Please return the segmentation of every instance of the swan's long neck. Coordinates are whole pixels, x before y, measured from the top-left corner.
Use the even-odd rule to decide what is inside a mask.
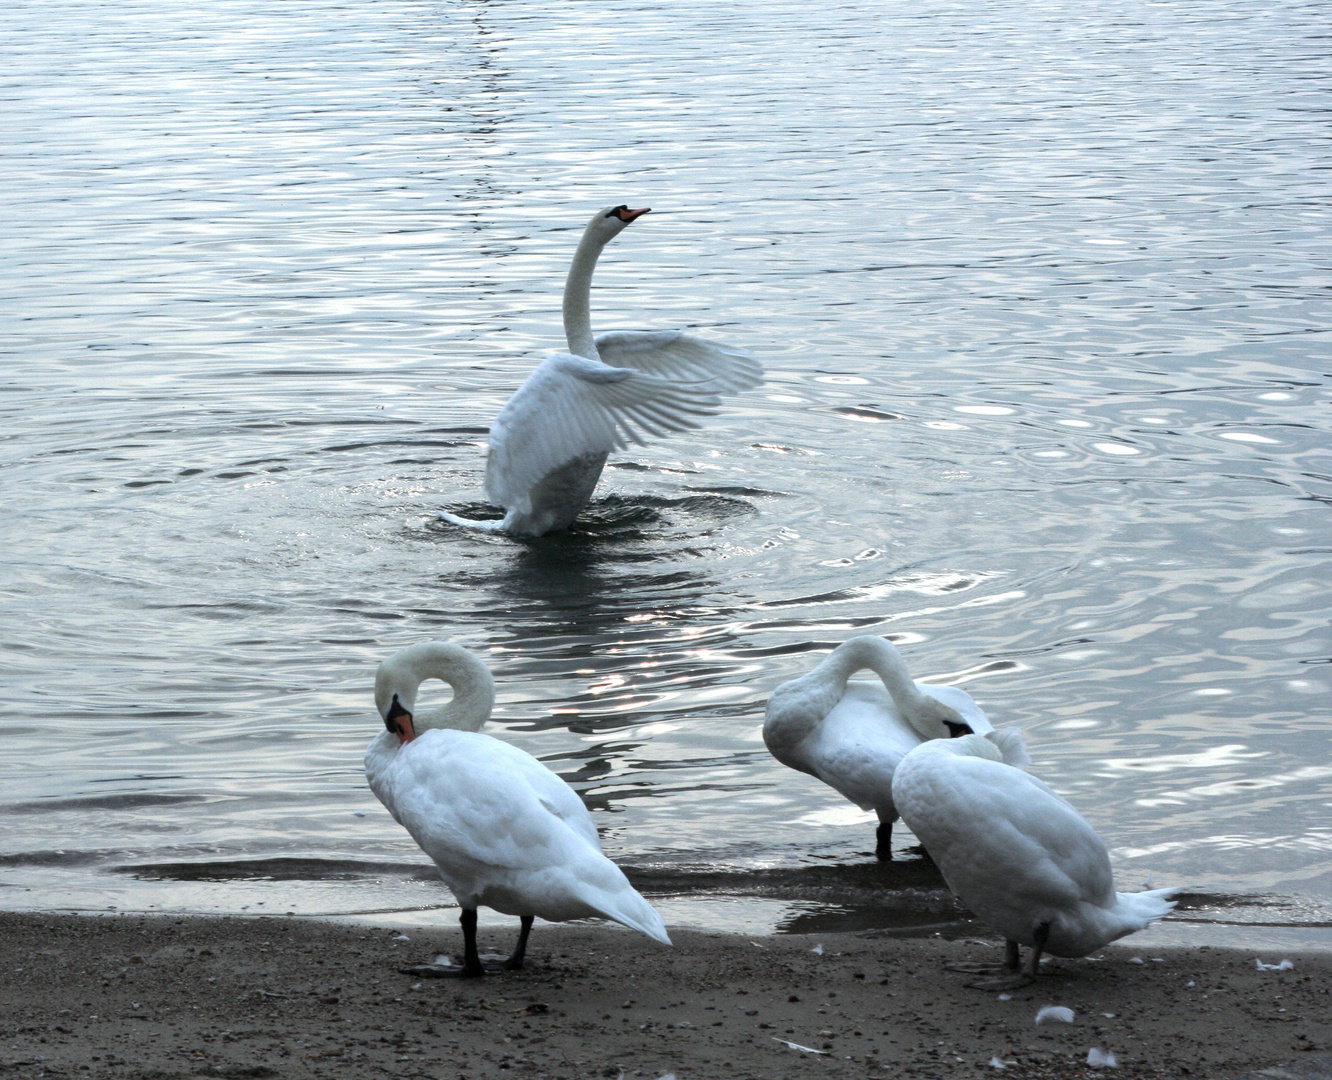
[[[417,733],[433,727],[477,732],[490,716],[495,696],[493,677],[486,665],[463,647],[443,642],[426,642],[403,649],[381,665],[376,680],[376,699],[382,714],[386,714],[393,697],[397,697],[400,705],[413,714],[413,726]],[[441,710],[427,715],[416,710],[416,698],[420,683],[429,678],[437,678],[449,684],[453,691],[453,699]]]
[[[592,360],[600,360],[592,332],[590,314],[590,287],[593,273],[599,256],[607,240],[590,229],[583,234],[567,275],[563,297],[563,319],[568,347],[571,353]]]
[[[850,640],[837,647],[824,663],[829,666],[843,685],[856,672],[865,669],[873,670],[880,678],[897,708],[906,720],[916,726],[915,717],[923,710],[929,708],[929,699],[910,676],[899,652],[890,642],[876,636],[862,636]]]

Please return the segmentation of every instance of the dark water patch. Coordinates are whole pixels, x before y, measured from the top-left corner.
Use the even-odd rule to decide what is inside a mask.
[[[874,406],[864,405],[857,406],[837,406],[831,411],[857,421],[872,422],[902,421],[907,418],[902,414],[886,411]]]
[[[656,525],[670,528],[678,515],[688,519],[701,518],[720,522],[755,513],[757,508],[742,499],[716,494],[676,497],[644,495],[629,496],[613,494],[592,501],[565,534],[571,536],[584,535],[597,538],[632,539],[648,540],[656,544],[669,540],[669,535],[647,531]]]
[[[894,592],[906,592],[927,595],[944,595],[971,589],[1000,574],[991,572],[965,573],[953,571],[941,571],[932,573],[906,574],[881,580],[868,584],[789,598],[762,601],[752,606],[759,608],[777,608],[841,603],[880,598]]]
[[[606,464],[607,468],[625,471],[651,473],[662,472],[661,468],[657,466],[649,465],[634,461],[613,461]]]
[[[735,485],[710,487],[704,486],[685,485],[685,490],[739,497],[772,497],[781,498],[790,497],[790,493],[786,492],[753,487]]]
[[[216,797],[197,795],[181,795],[146,793],[127,793],[114,795],[61,798],[0,805],[0,813],[17,814],[35,814],[95,810],[118,811],[133,810],[152,807],[177,806],[195,803],[218,801]]]
[[[1082,637],[1063,640],[1046,645],[1020,650],[1004,650],[984,655],[999,655],[1011,657],[1022,656],[1033,656],[1051,653],[1061,649],[1075,646],[1092,644],[1095,639]]]
[[[319,453],[342,453],[386,447],[429,447],[449,449],[472,445],[470,441],[417,437],[415,438],[389,438],[326,446],[319,449]]]
[[[0,855],[0,866],[15,867],[36,867],[67,868],[90,867],[104,861],[110,855],[118,855],[122,852],[109,853],[96,850],[86,849],[82,850],[54,850],[27,852],[20,852]]]
[[[798,935],[877,932],[885,936],[902,937],[920,937],[938,935],[950,939],[975,933],[975,924],[954,906],[952,919],[940,922],[940,917],[950,913],[941,898],[932,893],[921,897],[919,907],[829,905],[811,910],[802,910],[778,920],[773,933]]]
[[[129,864],[106,867],[111,872],[128,875],[143,880],[206,881],[262,880],[267,881],[351,881],[390,878],[437,881],[440,877],[433,865],[425,864],[280,857],[265,859]]]
[[[254,431],[267,431],[288,429],[345,427],[376,427],[386,425],[420,424],[422,421],[405,421],[401,419],[382,416],[373,418],[357,417],[335,418],[312,420],[295,417],[272,420],[238,422],[236,426],[239,430]],[[450,432],[461,433],[474,431],[485,435],[487,428],[444,428]],[[228,412],[219,415],[230,415]]]
[[[258,615],[278,614],[287,610],[285,605],[263,600],[247,600],[220,599],[206,604],[193,602],[164,603],[145,600],[141,605],[144,611],[169,611],[190,612],[201,617],[231,620],[249,618]]]
[[[922,897],[942,890],[947,896],[947,887],[935,864],[925,858],[911,858],[889,861],[830,863],[772,868],[731,869],[696,866],[678,867],[620,864],[634,886],[646,894],[658,896],[721,895],[818,902],[859,906],[869,904],[891,907],[906,894],[905,906],[918,906]]]
[[[236,462],[235,465],[238,468],[246,468],[257,467],[263,465],[281,464],[285,466],[290,460],[286,458],[279,458],[266,457]],[[270,469],[264,471],[275,471]]]

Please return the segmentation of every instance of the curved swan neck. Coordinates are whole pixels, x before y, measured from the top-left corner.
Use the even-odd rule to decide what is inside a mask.
[[[609,237],[598,235],[595,225],[599,223],[594,219],[582,236],[567,275],[563,297],[562,313],[567,343],[572,354],[593,360],[600,360],[592,332],[590,314],[590,285],[597,260]]]
[[[478,731],[491,715],[495,696],[493,677],[486,665],[466,649],[448,642],[428,642],[407,647],[382,663],[376,677],[376,703],[382,715],[386,715],[394,698],[412,715],[413,726],[417,733],[432,728]],[[428,714],[416,711],[416,697],[420,684],[428,678],[437,678],[449,684],[453,691],[453,698],[442,710]]]
[[[904,717],[915,726],[914,716],[930,700],[909,675],[904,661],[895,646],[881,638],[867,635],[851,639],[836,648],[824,663],[830,667],[843,684],[855,673],[863,669],[871,669],[879,676],[893,701]]]

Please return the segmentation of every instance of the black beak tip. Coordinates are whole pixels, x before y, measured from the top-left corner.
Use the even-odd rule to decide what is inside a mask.
[[[412,714],[401,705],[395,693],[385,717],[385,725],[388,731],[399,734],[401,730],[397,722],[401,718],[406,717],[409,722]]]

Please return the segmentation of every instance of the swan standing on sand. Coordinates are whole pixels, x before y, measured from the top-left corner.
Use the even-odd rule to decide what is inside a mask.
[[[485,480],[486,498],[507,510],[501,521],[476,521],[440,511],[440,517],[453,524],[522,536],[537,536],[569,526],[589,501],[610,451],[645,442],[645,438],[700,426],[698,418],[715,413],[722,397],[760,384],[762,368],[747,352],[674,331],[621,331],[592,335],[589,294],[593,270],[603,247],[629,224],[650,211],[621,206],[599,210],[584,231],[565,282],[563,318],[569,352],[549,355],[506,402],[490,428]]]
[[[894,774],[893,795],[899,813],[936,862],[949,887],[978,918],[1007,938],[1004,966],[956,965],[955,970],[1000,973],[1007,977],[973,985],[983,989],[1008,989],[1029,983],[1036,975],[1042,951],[1076,958],[1148,925],[1174,909],[1177,887],[1130,894],[1115,892],[1107,849],[1102,840],[1074,808],[1036,777],[1004,763],[996,745],[981,736],[966,736],[954,740],[923,743],[904,758]],[[1019,966],[1019,945],[1032,947],[1026,968]]]
[[[521,918],[521,930],[514,953],[492,969],[521,969],[534,916],[554,921],[600,916],[612,919],[670,945],[661,916],[629,883],[620,869],[602,854],[593,821],[577,794],[561,779],[524,751],[477,731],[491,715],[495,688],[489,669],[468,651],[449,642],[429,642],[408,646],[381,664],[376,675],[375,698],[386,728],[366,749],[366,778],[377,797],[434,862],[462,908],[463,966],[427,965],[403,970],[411,974],[442,977],[467,977],[485,974],[476,943],[477,908],[481,905]],[[449,683],[455,695],[445,708],[428,714],[416,709],[417,690],[425,679],[434,677]]]
[[[769,700],[762,735],[771,754],[784,765],[818,778],[864,810],[874,810],[878,817],[876,856],[891,860],[891,828],[898,815],[892,792],[894,770],[906,754],[926,740],[947,739],[973,733],[989,736],[999,747],[1004,759],[1017,765],[1030,762],[1020,730],[1013,728],[997,731],[970,696],[959,688],[913,682],[897,649],[883,638],[867,635],[844,641],[810,673],[776,687]],[[848,681],[851,675],[867,667],[878,675],[881,682]]]

